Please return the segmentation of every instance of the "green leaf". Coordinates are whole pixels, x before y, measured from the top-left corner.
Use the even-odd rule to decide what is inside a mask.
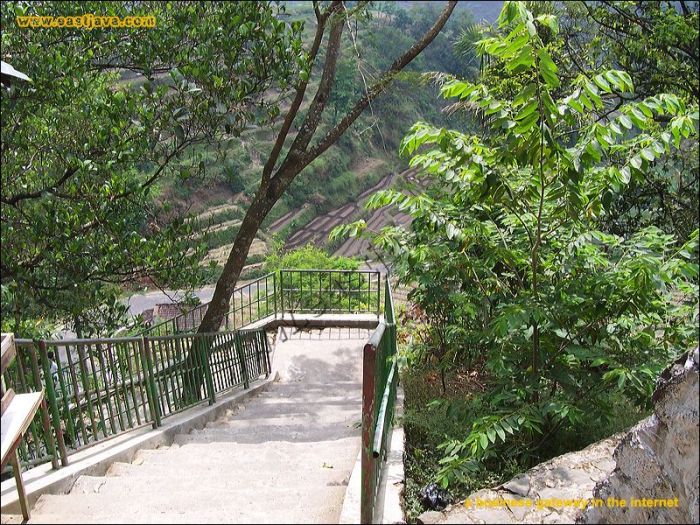
[[[540,70],[545,81],[550,88],[555,88],[559,87],[560,83],[556,73],[557,73],[558,69],[548,52],[544,49],[540,49],[538,52],[538,56],[540,61]]]
[[[179,124],[177,124],[174,128],[174,132],[178,142],[180,143],[184,142],[184,138],[185,136],[183,127]]]
[[[518,71],[529,68],[534,64],[533,51],[532,46],[528,44],[529,45],[524,46],[521,51],[515,59],[508,61],[506,65],[506,69],[511,72],[518,70]]]
[[[618,118],[623,127],[627,129],[631,129],[633,125],[631,120],[627,115],[621,114]]]
[[[554,35],[558,34],[559,28],[557,17],[553,15],[549,14],[542,14],[544,15],[539,15],[536,19],[538,22],[547,27],[551,30]]]
[[[482,432],[479,436],[479,442],[481,446],[482,449],[485,450],[488,448],[488,439],[486,434]]]
[[[654,161],[655,159],[655,155],[653,151],[651,149],[647,148],[643,148],[640,152],[641,157],[645,159],[650,162]]]
[[[494,429],[493,428],[489,428],[488,430],[487,428],[487,433],[488,439],[492,442],[490,443],[495,443],[496,439],[496,433]]]
[[[501,438],[502,442],[505,442],[506,440],[506,435],[502,427],[496,427],[496,431],[499,437]]]

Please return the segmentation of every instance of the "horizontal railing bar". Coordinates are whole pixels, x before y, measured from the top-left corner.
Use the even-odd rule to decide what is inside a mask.
[[[205,336],[214,337],[221,337],[219,336],[234,334],[236,331],[221,331],[217,332],[190,333],[183,333],[167,335],[148,336],[149,341],[159,341],[175,339],[179,339],[201,337]]]
[[[387,325],[384,321],[380,321],[377,327],[370,337],[369,342],[375,349],[378,348],[384,335]]]
[[[72,339],[50,340],[46,340],[45,342],[47,346],[55,346],[81,344],[105,344],[125,342],[135,342],[141,339],[137,336],[135,337],[126,337],[104,338],[80,338]],[[28,339],[18,339],[15,343],[25,346],[33,345],[35,341]]]
[[[334,269],[283,269],[279,272],[290,273],[333,273],[370,274],[381,274],[381,272],[377,270],[356,270]]]
[[[397,365],[396,357],[394,357],[390,371],[388,375],[375,425],[375,429],[373,447],[373,457],[378,458],[381,452],[384,432],[386,424],[385,420],[387,407],[389,402],[389,398],[391,393],[393,380]]]

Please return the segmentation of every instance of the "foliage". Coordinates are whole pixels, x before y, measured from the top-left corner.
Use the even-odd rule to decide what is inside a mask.
[[[268,272],[272,272],[282,269],[317,269],[340,270],[358,270],[361,261],[345,257],[334,256],[330,255],[323,250],[310,245],[303,247],[283,253],[278,251],[269,255],[265,261],[265,266]]]
[[[603,1],[599,2],[566,2],[561,4],[562,55],[566,62],[564,69],[572,74],[583,71],[597,71],[612,67],[624,70],[631,76],[636,92],[625,97],[638,100],[660,92],[674,93],[689,103],[697,103],[700,95],[698,2],[681,2]],[[697,141],[683,141],[680,149],[672,151],[627,192],[616,197],[611,207],[610,220],[600,226],[606,231],[624,235],[634,231],[637,225],[655,225],[679,238],[685,238],[700,225],[698,217],[698,195],[700,188]],[[663,122],[666,118],[662,115],[657,118]]]
[[[261,98],[270,89],[287,90],[291,79],[307,65],[299,36],[302,24],[287,24],[277,18],[281,8],[264,2],[214,3],[116,2],[2,2],[2,58],[33,79],[30,83],[14,82],[2,95],[2,284],[11,289],[15,304],[2,303],[3,318],[12,310],[20,317],[49,317],[89,324],[88,333],[111,321],[103,316],[95,325],[91,320],[96,306],[115,302],[114,290],[103,283],[121,283],[146,276],[170,285],[191,285],[197,278],[196,262],[202,251],[188,251],[184,242],[192,229],[180,219],[166,221],[167,209],[155,206],[151,189],[166,175],[185,181],[204,168],[191,145],[230,138],[252,122],[261,124],[276,116],[277,102]],[[100,15],[154,15],[158,27],[128,30],[66,28],[20,29],[14,20],[17,15],[45,15],[48,10],[53,17],[93,13]],[[112,309],[108,317],[120,317]]]
[[[266,258],[265,267],[268,273],[285,269],[302,270],[339,270],[339,272],[286,272],[278,278],[278,284],[284,296],[284,307],[286,311],[308,311],[312,312],[325,311],[371,311],[376,308],[377,294],[376,296],[377,283],[370,283],[368,276],[355,273],[345,273],[341,271],[357,271],[361,265],[359,260],[338,256],[329,255],[324,251],[311,245],[308,245],[283,254],[273,253]]]
[[[520,2],[505,2],[498,22],[502,32],[479,42],[478,47],[498,67],[517,76],[523,87],[511,98],[499,98],[485,85],[453,80],[442,85],[442,95],[459,101],[483,118],[485,133],[468,134],[417,123],[402,143],[402,151],[435,180],[426,194],[414,196],[392,191],[379,192],[368,201],[369,208],[392,205],[414,217],[411,232],[389,227],[373,237],[375,244],[394,255],[401,280],[418,285],[412,297],[444,336],[445,348],[432,348],[438,359],[463,360],[466,347],[484,359],[489,386],[481,416],[473,420],[468,435],[444,442],[441,481],[445,487],[477,465],[502,456],[525,459],[551,437],[578,427],[590,412],[604,414],[607,396],[620,394],[640,406],[648,404],[655,377],[668,361],[698,342],[698,230],[681,240],[650,225],[623,237],[600,231],[599,224],[607,219],[612,201],[642,179],[656,161],[689,137],[697,137],[698,110],[673,94],[659,94],[621,105],[606,120],[598,117],[621,97],[635,92],[630,76],[619,69],[578,75],[569,86],[562,86],[550,49],[557,45],[539,34],[557,33],[557,19],[551,14],[534,15]],[[367,225],[361,222],[337,228],[333,236],[362,233]],[[656,120],[665,116],[665,126]]]
[[[698,2],[675,2],[611,1],[607,0],[600,2],[567,2],[562,5],[562,31],[565,37],[565,44],[570,50],[571,66],[581,71],[593,69],[601,64],[614,65],[628,72],[631,76],[638,94],[642,97],[661,92],[669,92],[698,101],[700,94],[700,77],[697,65],[700,55]]]

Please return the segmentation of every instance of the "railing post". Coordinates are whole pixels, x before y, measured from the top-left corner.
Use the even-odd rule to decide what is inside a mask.
[[[45,378],[46,388],[49,406],[51,414],[51,419],[58,443],[59,451],[61,458],[61,463],[64,467],[68,465],[68,461],[64,438],[61,426],[60,413],[58,407],[55,390],[51,373],[45,341],[41,340],[39,343],[39,351]]]
[[[273,278],[273,299],[275,318],[276,320],[278,311],[277,308],[277,281],[276,276],[277,272],[273,272],[272,276]],[[267,287],[267,282],[266,285]]]
[[[381,273],[377,273],[377,306],[376,310],[377,314],[377,318],[379,319],[381,312],[381,277]],[[386,283],[388,283],[388,273],[385,276]],[[386,311],[385,316],[386,318]],[[385,291],[386,294],[386,288]]]
[[[154,429],[160,426],[161,422],[159,401],[157,396],[152,361],[150,357],[149,337],[142,336],[139,342],[139,348],[141,355],[142,366],[147,384],[146,393],[147,391],[147,399],[151,415],[152,423]]]
[[[56,453],[56,449],[51,428],[46,399],[43,395],[40,408],[47,452],[51,456],[51,460],[53,469],[58,469],[59,465]],[[36,341],[30,348],[30,358],[36,391],[40,392],[44,390],[42,386],[39,370],[38,361],[36,355]],[[40,444],[36,443],[37,453],[40,449]],[[48,383],[48,379],[45,381]]]
[[[374,414],[376,369],[376,349],[368,342],[363,349],[363,376],[362,399],[362,444],[361,467],[361,500],[360,521],[364,524],[371,524],[373,516],[375,475],[374,470],[375,464],[372,451],[373,439]]]
[[[240,331],[236,331],[235,338],[235,344],[236,350],[238,354],[244,381],[244,388],[247,389],[249,388],[249,380],[245,354],[241,340]]]
[[[280,312],[283,316],[285,312],[284,301],[284,287],[283,270],[279,270],[280,278],[280,301],[281,305]]]
[[[209,405],[216,403],[215,390],[212,376],[210,358],[206,343],[203,339],[203,336],[199,338],[195,335],[195,344],[197,344],[197,348],[200,353],[201,361],[203,365],[209,400]]]
[[[271,371],[271,365],[269,351],[269,346],[268,342],[267,335],[263,328],[260,333],[262,341],[262,350],[264,353],[265,362],[266,370],[266,378],[270,377]]]

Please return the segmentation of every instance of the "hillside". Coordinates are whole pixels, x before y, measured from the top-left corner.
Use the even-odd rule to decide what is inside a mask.
[[[462,77],[474,76],[475,72],[471,61],[456,54],[453,45],[461,30],[476,20],[492,20],[499,9],[488,2],[468,2],[454,14],[444,30],[388,92],[375,101],[340,140],[301,173],[270,213],[248,259],[248,264],[260,261],[269,250],[272,236],[289,248],[309,242],[322,246],[326,245],[331,225],[359,219],[365,212],[356,204],[374,188],[386,187],[408,167],[396,154],[400,140],[417,120],[428,120],[448,125],[451,119],[440,112],[445,103],[437,97],[433,87],[420,80],[420,73],[439,71]],[[272,146],[282,114],[273,129],[251,126],[238,137],[233,137],[225,145],[198,151],[204,163],[204,174],[187,180],[175,179],[163,181],[160,199],[195,216],[201,233],[195,237],[197,243],[204,243],[209,253],[202,263],[221,263],[230,247],[247,203],[254,193],[264,162]],[[371,16],[347,41],[340,57],[336,80],[322,130],[329,129],[362,93],[362,86],[384,69],[424,31],[426,22],[434,19],[441,6],[428,2],[400,2],[390,6],[380,3]],[[310,41],[315,26],[309,4],[304,2],[287,2],[287,18],[305,21],[305,35]],[[366,255],[367,243],[354,243],[352,250],[346,245],[341,252],[355,255]],[[314,70],[309,88],[310,93],[318,82],[319,72]],[[281,102],[282,113],[288,106],[289,100]],[[309,104],[307,100],[301,109],[302,114]],[[211,276],[218,274],[218,270],[212,267]],[[297,132],[292,127],[291,138]]]

